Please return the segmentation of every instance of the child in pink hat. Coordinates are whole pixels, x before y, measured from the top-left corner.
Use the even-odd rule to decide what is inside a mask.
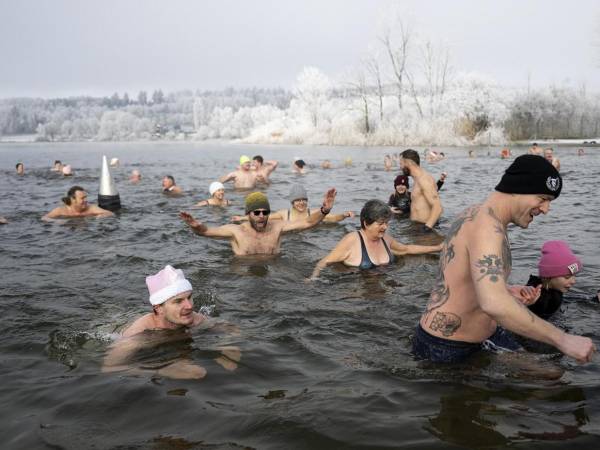
[[[583,267],[581,262],[577,256],[573,253],[566,242],[559,240],[548,241],[543,244],[541,251],[541,257],[538,264],[538,276],[531,275],[527,285],[530,286],[542,286],[540,297],[534,304],[528,306],[531,311],[544,319],[548,319],[552,315],[560,308],[563,300],[563,294],[569,291],[576,281],[576,274],[581,271]]]

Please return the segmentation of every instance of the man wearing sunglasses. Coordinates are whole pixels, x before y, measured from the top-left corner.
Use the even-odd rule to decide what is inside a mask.
[[[281,235],[287,232],[308,229],[318,224],[330,211],[333,206],[337,190],[331,187],[325,194],[321,208],[301,220],[290,222],[278,220],[269,222],[270,207],[267,196],[260,192],[253,192],[246,197],[245,204],[245,210],[248,221],[240,225],[230,224],[210,228],[194,219],[190,214],[184,211],[180,213],[181,219],[190,226],[195,233],[204,236],[214,238],[229,239],[235,255],[279,254]]]

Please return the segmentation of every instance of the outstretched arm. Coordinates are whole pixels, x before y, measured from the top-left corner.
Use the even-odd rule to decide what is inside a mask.
[[[182,211],[179,215],[182,220],[197,234],[203,236],[214,238],[230,238],[234,237],[234,232],[236,225],[222,225],[224,226],[210,228],[195,219],[189,213]]]
[[[61,217],[62,209],[61,207],[57,207],[42,217],[43,222],[44,221],[48,221]]]
[[[593,343],[590,338],[568,334],[538,317],[530,311],[521,302],[511,295],[506,285],[505,276],[510,270],[510,261],[506,261],[504,255],[510,254],[502,231],[495,231],[490,227],[480,227],[467,245],[472,279],[478,302],[483,311],[504,327],[516,333],[554,346],[567,355],[572,357],[581,362],[590,361],[595,350]]]
[[[320,209],[310,214],[310,216],[302,220],[292,222],[288,222],[283,226],[282,231],[283,232],[295,231],[307,229],[312,227],[319,223],[330,211],[334,203],[336,194],[335,188],[331,188],[326,193],[324,197],[323,203]]]
[[[98,217],[109,217],[114,216],[114,213],[108,210],[102,208],[96,205],[91,205],[89,208],[89,212],[92,213]]]
[[[323,220],[323,222],[330,223],[335,223],[340,222],[346,219],[347,218],[351,218],[355,216],[354,212],[352,211],[345,211],[345,212],[338,214],[328,214]]]
[[[318,262],[314,269],[310,278],[312,280],[316,279],[324,268],[329,265],[338,262],[342,262],[347,260],[350,256],[352,243],[353,243],[352,236],[353,232],[345,236],[336,246],[332,251]]]
[[[232,172],[228,174],[221,177],[220,177],[219,181],[222,183],[229,182],[227,181],[235,180],[236,176],[236,172]]]
[[[393,254],[397,256],[412,255],[434,253],[441,251],[443,244],[441,243],[437,245],[432,246],[416,245],[411,244],[407,245],[401,243],[393,239],[392,238],[390,248]]]

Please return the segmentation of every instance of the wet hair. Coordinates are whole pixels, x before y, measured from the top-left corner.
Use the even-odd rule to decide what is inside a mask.
[[[19,167],[19,166],[23,166],[23,163],[22,162],[18,162],[15,167],[16,167],[17,171]]]
[[[165,178],[169,179],[173,184],[174,185],[176,184],[175,181],[174,177],[171,175],[166,175]]]
[[[383,220],[383,221],[387,221],[391,218],[392,214],[390,209],[388,205],[383,202],[379,200],[368,200],[365,204],[361,210],[360,214],[360,218],[361,228],[365,229],[367,225],[370,225],[375,222]]]
[[[408,149],[406,150],[405,150],[400,154],[401,158],[410,160],[414,162],[418,165],[420,165],[420,158],[418,152],[412,149]]]
[[[54,165],[58,164],[62,164],[60,160],[55,160],[54,163]]]
[[[444,152],[440,152],[439,154],[443,156],[445,156]]]
[[[299,159],[294,162],[294,163],[297,167],[302,168],[307,164],[301,159]]]
[[[74,199],[77,191],[81,191],[85,192],[85,189],[79,186],[72,186],[67,193],[67,196],[63,197],[62,200],[67,206],[71,206],[71,199]]]
[[[264,163],[264,160],[262,156],[258,155],[257,155],[252,158],[254,161],[258,161],[261,165]]]

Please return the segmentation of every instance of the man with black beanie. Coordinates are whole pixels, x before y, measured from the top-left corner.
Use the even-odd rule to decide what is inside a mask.
[[[533,314],[523,304],[532,300],[523,296],[539,296],[539,291],[518,296],[519,289],[511,289],[507,283],[511,268],[511,252],[506,228],[510,222],[526,229],[538,214],[548,214],[550,202],[558,197],[562,189],[562,178],[554,167],[545,159],[535,155],[524,155],[517,158],[507,169],[496,188],[482,204],[472,206],[462,213],[452,225],[442,248],[438,278],[413,339],[413,352],[417,358],[441,362],[460,362],[479,350],[510,351],[522,349],[508,330],[526,337],[552,345],[565,354],[581,362],[590,361],[595,350],[591,339],[566,333]]]

